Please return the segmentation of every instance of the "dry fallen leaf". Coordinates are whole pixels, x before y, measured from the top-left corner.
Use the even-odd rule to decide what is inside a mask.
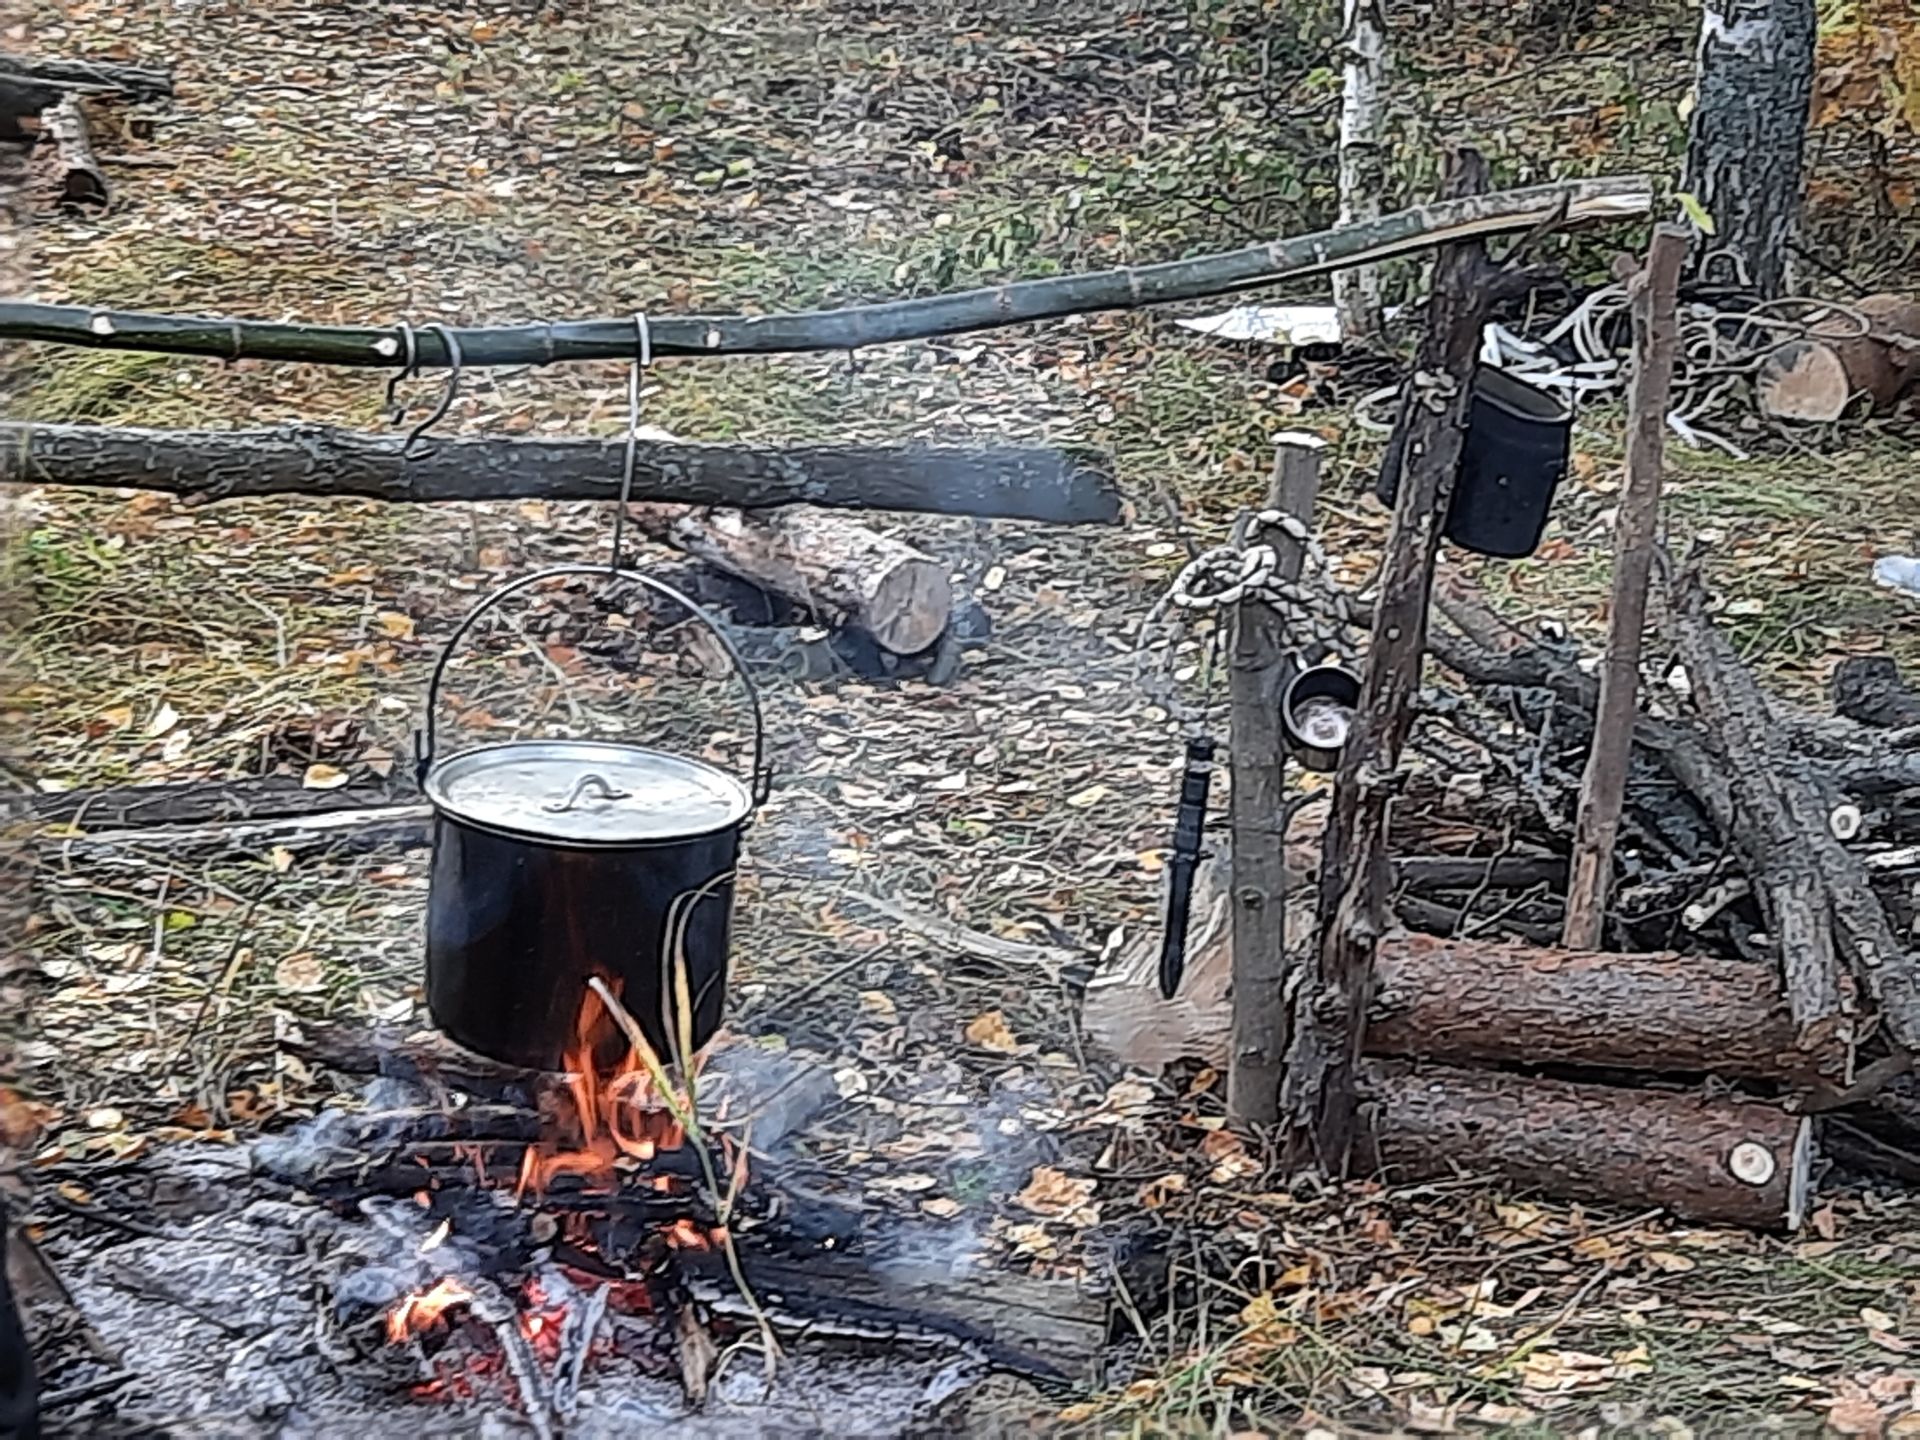
[[[378,628],[387,636],[394,639],[410,640],[415,636],[416,623],[413,618],[403,613],[394,611],[381,611],[377,617]]]
[[[949,1197],[932,1198],[921,1201],[919,1207],[922,1212],[940,1219],[949,1219],[960,1213],[963,1208],[959,1202]]]
[[[1689,1258],[1671,1251],[1653,1250],[1646,1253],[1645,1258],[1655,1268],[1667,1273],[1684,1273],[1697,1268],[1697,1262]]]
[[[292,851],[283,846],[273,846],[269,853],[271,867],[277,873],[285,873],[290,870],[295,862],[295,857]]]
[[[145,733],[150,738],[157,738],[168,733],[179,721],[179,714],[171,705],[163,702],[148,723]]]
[[[297,952],[283,958],[275,967],[275,982],[279,989],[293,993],[312,993],[324,988],[325,972],[323,964],[313,952]]]
[[[861,992],[859,998],[861,1009],[866,1013],[881,1019],[890,1021],[896,1018],[896,1006],[891,997],[884,992],[871,990]]]
[[[308,767],[303,777],[303,788],[318,790],[329,790],[339,788],[347,784],[349,777],[346,772],[332,765],[316,762]]]
[[[979,1015],[966,1026],[965,1035],[968,1042],[981,1048],[998,1053],[1012,1053],[1018,1050],[1019,1043],[1007,1025],[1002,1011],[992,1010]]]
[[[1072,1177],[1053,1166],[1038,1166],[1033,1169],[1028,1185],[1015,1196],[1015,1203],[1033,1214],[1085,1224],[1096,1218],[1091,1201],[1097,1183],[1090,1177]]]

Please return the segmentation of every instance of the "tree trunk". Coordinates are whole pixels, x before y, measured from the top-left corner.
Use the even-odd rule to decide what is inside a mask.
[[[664,507],[636,507],[636,518],[645,529],[684,552],[801,605],[826,624],[859,626],[886,649],[905,655],[924,651],[938,640],[951,615],[955,594],[945,565],[910,546],[849,519],[799,507],[767,515],[752,515],[736,510],[676,510]]]
[[[1338,152],[1339,224],[1371,223],[1379,217],[1385,188],[1386,154],[1382,143],[1390,62],[1384,0],[1344,0],[1344,64]],[[1367,264],[1336,271],[1333,277],[1334,298],[1344,342],[1357,346],[1379,341],[1382,335],[1381,282],[1378,266]]]
[[[1685,1221],[1791,1231],[1798,1229],[1809,1206],[1813,1152],[1812,1121],[1762,1102],[1534,1079],[1486,1071],[1369,1061],[1363,1081],[1368,1100],[1361,1123],[1370,1162],[1391,1184],[1468,1174],[1491,1177],[1508,1190],[1626,1206],[1659,1205]]]
[[[1586,952],[1405,935],[1382,940],[1377,959],[1376,994],[1368,1029],[1366,1053],[1468,1064],[1504,1062],[1767,1080],[1838,1078],[1845,1068],[1845,1048],[1831,1043],[1821,1052],[1801,1048],[1776,975],[1767,965],[1700,955]]]
[[[1692,254],[1689,276],[1697,283],[1727,285],[1771,299],[1787,290],[1803,195],[1803,152],[1812,91],[1817,24],[1815,0],[1704,0],[1696,70],[1696,86],[1684,185],[1713,219],[1715,231]]]
[[[406,503],[534,498],[612,500],[619,494],[625,439],[430,437],[405,457],[401,438],[305,424],[253,430],[162,430],[0,423],[0,483],[159,490],[203,501],[282,494],[354,496]],[[1085,457],[1051,449],[820,445],[776,448],[644,440],[636,445],[634,500],[754,509],[795,503],[1070,523],[1115,523],[1121,510],[1111,477]]]
[[[1286,813],[1285,746],[1280,720],[1281,694],[1290,671],[1285,620],[1264,602],[1247,601],[1234,612],[1230,683],[1233,1039],[1228,1070],[1228,1113],[1235,1124],[1271,1125],[1277,1120],[1289,1029],[1284,982],[1288,961],[1285,927],[1288,888],[1281,820]],[[1309,433],[1279,436],[1268,506],[1310,525],[1319,487],[1324,441]],[[1298,580],[1305,555],[1300,543],[1274,530],[1279,577]]]

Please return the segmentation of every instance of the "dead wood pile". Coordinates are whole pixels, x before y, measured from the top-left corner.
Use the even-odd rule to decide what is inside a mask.
[[[1781,1228],[1799,1223],[1811,1187],[1835,1162],[1874,1179],[1920,1180],[1920,1110],[1907,1072],[1920,1035],[1920,736],[1912,721],[1914,697],[1888,661],[1850,664],[1835,679],[1836,715],[1791,703],[1766,691],[1711,622],[1703,580],[1691,569],[1656,590],[1660,643],[1648,646],[1672,667],[1645,680],[1602,952],[1560,950],[1567,862],[1598,690],[1593,663],[1562,635],[1511,626],[1457,573],[1439,578],[1430,675],[1392,823],[1396,932],[1383,939],[1364,1045],[1368,1159],[1387,1175],[1475,1172],[1571,1198],[1662,1201],[1686,1218]],[[1223,860],[1216,848],[1194,898],[1186,987],[1172,1004],[1154,996],[1145,945],[1122,953],[1090,984],[1087,1031],[1125,1059],[1157,1067],[1188,1057],[1224,1064],[1230,1027]],[[1288,866],[1303,881],[1318,863],[1311,812],[1294,826]],[[1296,954],[1313,922],[1297,903],[1288,930]],[[1652,1175],[1675,1181],[1656,1196]]]

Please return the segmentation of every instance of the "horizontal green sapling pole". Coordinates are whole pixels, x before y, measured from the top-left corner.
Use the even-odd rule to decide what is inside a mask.
[[[766,315],[648,317],[653,355],[683,357],[835,351],[973,332],[1083,313],[1136,308],[1227,294],[1274,282],[1409,255],[1449,241],[1550,226],[1638,218],[1651,212],[1654,189],[1644,176],[1571,181],[1435,202],[1369,221],[1208,256],[832,310]],[[123,311],[0,301],[0,338],[123,350],[380,368],[397,366],[405,359],[404,327],[344,327]],[[464,366],[510,366],[631,358],[637,349],[633,317],[615,319],[450,328]],[[418,364],[445,366],[448,351],[438,328],[415,331]]]

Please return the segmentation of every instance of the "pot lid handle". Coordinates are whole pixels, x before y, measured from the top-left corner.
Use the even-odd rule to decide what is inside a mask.
[[[674,587],[635,570],[598,565],[568,564],[539,571],[501,586],[466,613],[442,649],[431,672],[421,728],[415,732],[416,779],[423,782],[435,758],[438,736],[438,703],[443,676],[454,650],[479,618],[511,595],[548,580],[565,576],[586,575],[626,579],[679,604],[711,632],[726,654],[748,698],[754,723],[754,761],[749,789],[754,809],[764,804],[771,790],[772,770],[767,756],[765,723],[761,697],[730,634],[713,615]],[[606,791],[605,782],[592,775],[582,777],[561,808],[569,808],[581,798],[581,790],[591,782]]]

